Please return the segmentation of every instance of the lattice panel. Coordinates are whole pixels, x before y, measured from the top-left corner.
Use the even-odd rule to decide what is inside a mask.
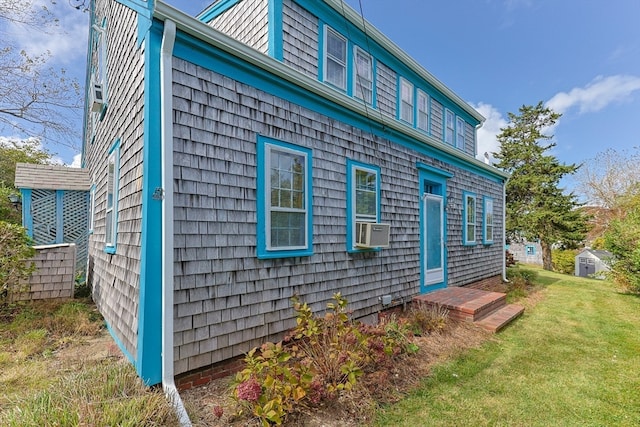
[[[76,271],[80,271],[84,275],[86,268],[86,264],[88,252],[88,232],[89,210],[89,193],[85,191],[65,191],[63,195],[63,210],[62,214],[63,222],[63,243],[76,243]]]
[[[31,213],[33,220],[33,239],[35,245],[42,245],[55,244],[57,231],[56,222],[56,191],[52,190],[40,190],[34,189],[32,192],[32,208]]]

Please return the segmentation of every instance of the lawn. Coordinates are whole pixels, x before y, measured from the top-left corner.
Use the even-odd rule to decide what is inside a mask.
[[[376,426],[640,426],[640,297],[617,293],[610,282],[579,278],[538,270],[538,282],[544,285],[542,302],[527,309],[523,317],[480,348],[472,350],[435,368],[419,389],[397,404],[387,407],[380,411]]]

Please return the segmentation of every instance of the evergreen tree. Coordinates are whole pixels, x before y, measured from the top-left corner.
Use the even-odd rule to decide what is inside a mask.
[[[509,112],[509,123],[497,137],[501,150],[494,156],[499,162],[495,165],[512,175],[506,186],[506,233],[510,240],[525,239],[529,241],[539,240],[542,248],[543,266],[545,270],[552,270],[551,250],[554,243],[566,248],[574,247],[584,239],[587,228],[586,217],[576,208],[580,206],[574,193],[564,194],[563,189],[559,187],[560,181],[565,175],[575,173],[580,167],[574,164],[567,165],[560,163],[556,157],[547,153],[556,145],[551,140],[553,136],[545,135],[545,131],[553,127],[561,115],[546,107],[541,102],[534,106],[521,106],[518,115]]]

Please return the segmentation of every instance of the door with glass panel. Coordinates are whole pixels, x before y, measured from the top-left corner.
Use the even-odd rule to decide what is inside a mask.
[[[423,202],[422,236],[423,254],[422,258],[423,262],[423,275],[425,287],[438,285],[444,283],[444,233],[443,226],[444,222],[443,211],[443,197],[436,194],[424,193],[422,198]]]

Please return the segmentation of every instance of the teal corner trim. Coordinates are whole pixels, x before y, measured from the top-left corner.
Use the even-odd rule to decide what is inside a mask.
[[[463,236],[463,242],[462,242],[464,246],[476,246],[478,242],[477,230],[478,232],[477,215],[478,210],[477,207],[477,197],[475,193],[466,191],[463,191],[462,198],[462,208],[463,228],[462,232]],[[467,211],[468,209],[468,203],[469,198],[473,198],[474,202],[474,219],[475,233],[474,240],[469,240],[467,229],[469,224],[468,223]]]
[[[141,248],[137,354],[135,366],[138,374],[148,386],[160,383],[162,379],[162,330],[161,326],[162,300],[162,275],[157,263],[162,254],[162,202],[152,197],[154,189],[162,187],[161,162],[161,148],[158,142],[161,138],[160,79],[158,71],[160,67],[160,54],[163,26],[160,22],[154,21],[145,40],[144,119],[143,174]]]
[[[312,170],[312,149],[300,146],[258,135],[257,140],[257,182],[256,186],[257,192],[257,244],[256,253],[258,259],[268,259],[298,257],[304,257],[313,255],[313,196],[312,181],[313,177]],[[305,188],[305,206],[307,211],[306,226],[306,237],[307,247],[302,249],[286,250],[269,250],[267,247],[266,229],[268,209],[267,208],[267,172],[266,145],[271,145],[299,152],[306,155]]]
[[[21,189],[22,207],[22,226],[26,229],[28,237],[33,238],[33,227],[32,204],[32,189]]]
[[[355,186],[354,177],[355,169],[361,169],[371,171],[376,173],[376,222],[381,222],[381,168],[375,165],[367,164],[350,159],[347,159],[346,172],[347,176],[346,189],[347,196],[346,201],[347,217],[346,232],[346,248],[348,253],[379,252],[382,248],[356,248],[354,241],[354,233],[355,215]]]
[[[138,29],[137,38],[137,45],[140,47],[151,27],[152,21],[152,16],[155,5],[155,0],[116,0],[117,2],[130,8],[138,13],[137,22]]]
[[[118,336],[112,328],[110,324],[109,323],[105,321],[105,325],[108,331],[117,345],[121,351],[129,361],[130,363],[135,365],[135,360],[132,355],[128,352],[124,344],[118,337]]]
[[[282,62],[283,58],[283,0],[270,0],[268,8],[268,55]]]
[[[420,225],[420,293],[425,293],[447,287],[448,279],[448,255],[447,244],[448,240],[447,225],[447,180],[455,176],[449,172],[419,162],[416,164],[419,179],[418,186],[420,199],[419,203]],[[445,244],[442,246],[443,254],[443,282],[426,285],[425,274],[426,256],[425,249],[425,237],[424,232],[426,225],[424,215],[424,204],[422,200],[422,196],[426,191],[426,185],[430,185],[438,187],[438,191],[434,193],[442,197],[443,210],[442,237]]]
[[[218,0],[211,5],[195,17],[200,21],[207,23],[219,16],[234,6],[242,0]]]

